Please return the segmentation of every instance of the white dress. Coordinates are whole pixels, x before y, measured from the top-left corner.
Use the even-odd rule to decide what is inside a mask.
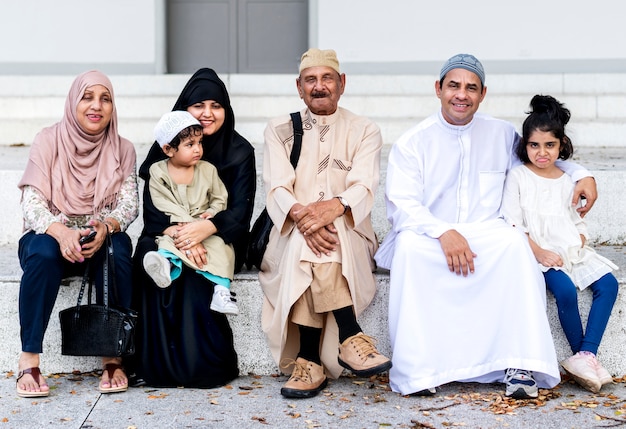
[[[582,290],[606,274],[619,268],[609,260],[598,254],[589,246],[582,246],[580,234],[588,238],[586,225],[575,209],[570,203],[574,186],[569,176],[564,174],[558,178],[545,178],[538,175],[522,164],[510,171],[506,180],[502,208],[502,212],[507,222],[528,233],[530,237],[539,247],[558,253],[563,261],[563,267],[546,267],[539,264],[540,269],[545,272],[551,268],[560,269],[569,275],[575,285]]]
[[[533,371],[539,387],[553,387],[561,380],[553,341],[546,313],[545,283],[523,232],[507,224],[499,215],[505,176],[516,162],[514,147],[519,137],[510,123],[479,114],[466,126],[449,125],[439,112],[408,131],[394,145],[389,156],[386,189],[387,216],[393,226],[376,255],[378,265],[390,269],[389,326],[393,366],[390,371],[390,385],[394,391],[407,394],[455,381],[502,382],[507,368],[519,368]],[[464,236],[475,253],[475,272],[465,277],[450,272],[438,239],[441,233],[453,228]]]

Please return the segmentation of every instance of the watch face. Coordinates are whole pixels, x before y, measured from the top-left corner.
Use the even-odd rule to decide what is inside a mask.
[[[342,205],[344,206],[344,213],[346,212],[349,207],[349,206],[346,200],[342,197],[337,197]]]

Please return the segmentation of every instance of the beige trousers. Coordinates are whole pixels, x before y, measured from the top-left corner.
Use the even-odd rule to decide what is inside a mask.
[[[292,307],[291,314],[291,320],[294,324],[317,328],[323,328],[324,322],[325,314],[330,311],[354,305],[353,304],[348,285],[346,279],[342,276],[341,264],[334,262],[328,263],[311,263],[312,275],[312,279],[310,287],[299,297]]]

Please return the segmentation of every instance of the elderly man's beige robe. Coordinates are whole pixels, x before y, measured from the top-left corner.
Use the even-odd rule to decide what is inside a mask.
[[[290,309],[311,283],[311,263],[339,262],[342,266],[342,273],[347,281],[357,316],[370,304],[376,292],[373,256],[378,247],[370,216],[379,179],[379,168],[382,139],[378,126],[368,119],[339,108],[334,114],[326,116],[313,115],[307,108],[301,112],[304,132],[301,154],[295,172],[289,159],[293,143],[293,127],[289,115],[271,120],[265,131],[264,166],[263,170],[268,212],[274,223],[269,242],[261,267],[259,279],[265,295],[261,322],[273,356],[278,365],[285,358],[295,359],[299,349],[299,334],[297,326],[290,322]],[[309,249],[302,235],[288,215],[292,206],[297,203],[305,205],[313,202],[331,199],[340,195],[349,203],[351,210],[334,221],[340,243],[336,252],[318,257]],[[322,363],[331,377],[339,377],[343,368],[337,363],[338,345],[338,328],[332,313],[328,313],[322,337],[321,355]]]

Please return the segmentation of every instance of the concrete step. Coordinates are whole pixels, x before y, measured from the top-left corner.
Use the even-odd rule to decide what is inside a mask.
[[[599,191],[600,197],[586,219],[591,237],[590,243],[620,245],[626,243],[626,224],[622,221],[623,213],[626,213],[626,199],[620,198],[626,178],[626,148],[593,148],[583,147],[577,149],[575,160],[589,169],[595,176]],[[3,203],[0,207],[0,240],[0,244],[15,244],[21,235],[22,227],[21,211],[19,206],[20,194],[17,185],[22,175],[28,156],[29,146],[0,146],[0,180],[3,185],[0,189],[0,199]],[[387,157],[390,146],[384,145],[381,157],[381,181],[376,194],[372,217],[373,224],[379,240],[383,239],[390,227],[386,217],[384,198],[384,191]],[[263,145],[255,145],[257,168],[257,190],[253,220],[260,213],[265,204],[265,197],[262,178]],[[142,228],[142,220],[140,215],[128,231],[136,239]],[[149,148],[149,144],[136,145],[139,164],[144,159]],[[141,179],[140,187],[144,185]]]
[[[236,349],[239,356],[240,374],[254,373],[261,375],[274,374],[279,370],[271,357],[260,324],[263,295],[258,280],[257,272],[247,271],[237,275],[231,289],[237,293],[240,312],[239,316],[228,316],[233,331]],[[15,370],[20,350],[18,311],[17,303],[21,271],[18,262],[16,245],[0,246],[0,286],[3,292],[3,298],[0,302],[0,333],[5,340],[0,353],[0,371]],[[621,267],[616,273],[622,287],[599,351],[599,358],[613,376],[626,374],[626,344],[623,340],[626,323],[626,295],[623,290],[626,265],[626,250],[620,246],[600,246],[596,249]],[[100,367],[99,359],[92,357],[81,357],[61,356],[60,351],[61,338],[58,317],[58,312],[75,304],[80,283],[76,279],[68,286],[61,287],[44,341],[44,353],[42,357],[42,365],[46,373],[67,372],[77,369],[85,371]],[[387,355],[391,355],[387,324],[389,277],[387,272],[383,271],[377,273],[378,290],[373,302],[358,319],[365,332],[376,337],[380,351]],[[548,295],[547,311],[559,361],[568,357],[571,353],[560,325],[553,296]],[[580,310],[585,323],[591,301],[591,291],[585,290],[580,295]],[[432,320],[433,326],[437,326],[438,320]]]
[[[567,104],[574,114],[570,129],[575,144],[593,147],[615,147],[626,146],[626,74],[597,74],[579,75],[493,75],[488,78],[489,92],[480,110],[520,125],[532,96],[537,93],[551,94]],[[407,76],[356,75],[348,77],[346,91],[342,99],[342,106],[374,119],[381,128],[385,143],[391,144],[408,128],[437,109],[439,100],[434,96],[433,84],[436,76],[423,75]],[[63,113],[65,98],[74,76],[0,76],[0,144],[29,144],[40,129],[59,120]],[[115,87],[121,134],[137,144],[143,144],[152,141],[152,131],[159,117],[171,108],[187,79],[188,75],[166,75],[134,76],[119,75],[110,77]],[[296,92],[294,75],[223,75],[224,80],[229,89],[237,121],[237,129],[253,143],[262,143],[263,131],[269,118],[300,109],[303,105]]]

